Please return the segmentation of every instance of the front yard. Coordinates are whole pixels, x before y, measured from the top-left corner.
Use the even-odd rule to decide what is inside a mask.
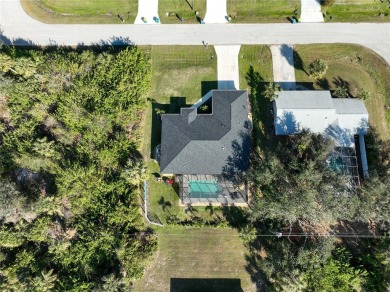
[[[294,58],[295,72],[297,82],[303,82],[312,86],[312,89],[333,90],[338,86],[345,84],[351,96],[356,96],[357,90],[362,88],[370,93],[370,97],[365,102],[368,111],[371,124],[382,138],[388,138],[390,126],[390,110],[385,108],[390,106],[390,75],[390,68],[382,58],[373,52],[363,47],[355,45],[337,44],[332,45],[296,45]],[[316,59],[323,59],[329,67],[323,79],[318,81],[308,76],[308,65]]]

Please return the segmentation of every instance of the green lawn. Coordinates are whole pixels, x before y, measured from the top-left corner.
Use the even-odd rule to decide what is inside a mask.
[[[386,1],[382,4],[380,0],[335,0],[333,5],[330,7],[323,7],[322,10],[324,12],[326,21],[343,22],[390,22],[390,4]]]
[[[159,0],[159,14],[161,21],[161,23],[165,24],[174,23],[176,24],[181,22],[177,16],[185,18],[185,23],[199,23],[199,22],[194,11],[198,11],[199,13],[197,16],[200,18],[204,18],[206,11],[206,0],[188,0],[188,2],[185,0]],[[192,10],[192,5],[194,6]]]
[[[240,239],[236,230],[224,228],[223,229],[209,228],[198,229],[177,227],[166,227],[157,229],[158,239],[158,250],[154,259],[146,270],[144,276],[134,284],[134,291],[170,291],[170,283],[172,278],[191,278],[189,279],[210,278],[239,279],[241,285],[242,291],[256,291],[255,287],[251,280],[251,276],[246,270],[247,263],[246,256],[246,249]],[[197,287],[184,286],[181,291],[191,291]],[[217,291],[223,291],[221,286],[213,288]]]
[[[382,58],[370,50],[360,46],[354,45],[337,44],[333,45],[299,45],[295,46],[295,54],[294,58],[296,78],[297,82],[307,82],[312,85],[314,89],[334,89],[339,82],[346,82],[348,85],[349,93],[355,97],[358,88],[363,88],[371,93],[371,97],[365,102],[370,116],[370,122],[378,132],[382,138],[388,138],[390,126],[390,110],[385,111],[385,105],[390,105],[390,68]],[[317,82],[306,74],[309,64],[316,59],[323,59],[327,64],[329,68],[326,73],[322,82]]]
[[[143,151],[145,157],[149,157],[151,153],[160,142],[161,132],[161,119],[156,113],[155,109],[161,109],[168,113],[179,113],[181,107],[185,106],[189,106],[194,103],[210,90],[217,88],[217,62],[214,48],[209,45],[207,49],[202,46],[153,46],[149,48],[152,67],[152,78],[150,94],[151,102],[146,114]]]
[[[254,23],[277,22],[288,22],[287,17],[292,17],[294,14],[294,10],[297,10],[298,16],[300,12],[300,0],[248,0],[244,1],[240,0],[227,0],[227,13],[233,17],[236,17],[234,22],[241,23]]]
[[[122,17],[124,21],[123,23],[134,23],[138,10],[138,0],[112,0],[108,1],[104,0],[82,1],[77,1],[73,0],[69,1],[65,0],[20,0],[25,11],[32,17],[44,23],[58,23],[73,24],[77,23],[84,24],[88,23],[95,24],[115,24],[122,23],[122,20],[118,17],[118,13]]]
[[[262,81],[267,82],[273,81],[273,77],[272,58],[271,52],[268,46],[264,45],[242,45],[240,50],[239,57],[239,63],[240,85],[240,89],[245,89],[245,90],[250,88],[248,84],[247,78],[251,65],[255,72],[259,73]]]

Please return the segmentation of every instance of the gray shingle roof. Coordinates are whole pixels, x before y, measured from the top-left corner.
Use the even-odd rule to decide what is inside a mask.
[[[162,173],[177,174],[222,174],[230,164],[234,163],[238,168],[245,168],[248,164],[249,159],[248,104],[247,91],[229,90],[215,90],[212,96],[212,114],[197,114],[197,109],[183,108],[180,114],[166,114],[162,115],[162,135],[160,167]]]

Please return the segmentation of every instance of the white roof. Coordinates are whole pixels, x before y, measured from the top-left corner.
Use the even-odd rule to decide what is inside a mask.
[[[333,139],[338,146],[350,147],[354,145],[354,135],[359,134],[366,134],[368,127],[368,113],[363,101],[355,99],[338,99],[332,98],[329,91],[280,91],[274,103],[275,121],[275,133],[278,135],[289,135],[298,133],[305,128],[309,129],[313,132],[323,134]]]

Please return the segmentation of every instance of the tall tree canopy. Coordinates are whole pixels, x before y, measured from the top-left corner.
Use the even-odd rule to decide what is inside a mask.
[[[149,86],[149,62],[135,46],[118,51],[111,49],[101,52],[60,49],[49,51],[6,48],[0,54],[0,248],[0,290],[44,291],[59,290],[75,291],[101,289],[113,282],[119,289],[127,289],[131,280],[142,275],[144,261],[155,246],[155,238],[144,225],[138,209],[138,186],[144,172],[141,156],[137,150],[140,137],[138,127],[146,102],[146,96]]]

